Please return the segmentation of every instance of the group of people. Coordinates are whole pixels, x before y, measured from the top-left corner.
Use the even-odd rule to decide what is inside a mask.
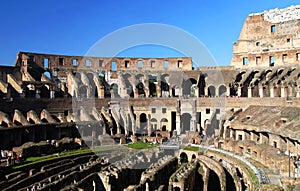
[[[22,158],[22,156],[21,155],[17,155],[15,152],[11,151],[7,151],[1,150],[1,166],[8,166],[13,165],[17,163],[20,163]]]

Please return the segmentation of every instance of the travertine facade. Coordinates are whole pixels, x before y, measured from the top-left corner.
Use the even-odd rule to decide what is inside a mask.
[[[48,139],[61,139],[65,137],[82,137],[88,145],[93,146],[125,142],[130,138],[134,143],[140,136],[143,141],[159,142],[181,135],[182,142],[197,143],[204,141],[208,143],[214,142],[215,146],[242,155],[249,155],[255,160],[284,175],[292,173],[291,177],[300,177],[297,162],[290,164],[289,156],[300,157],[300,148],[298,130],[300,123],[299,117],[300,97],[300,5],[283,9],[277,9],[249,15],[245,22],[238,40],[234,45],[231,66],[225,67],[203,67],[193,68],[191,57],[171,58],[113,58],[55,55],[24,52],[19,52],[14,67],[0,67],[0,132],[0,145],[7,150],[14,146],[19,146],[28,141],[38,142]],[[171,177],[168,183],[170,189],[178,190],[186,188],[192,189],[198,182],[193,178],[200,177],[203,181],[203,187],[210,188],[208,184],[209,178],[218,180],[216,186],[221,190],[246,187],[254,189],[250,174],[243,165],[233,168],[237,164],[233,158],[222,163],[220,155],[212,152],[210,158],[201,156],[198,152],[180,151],[178,159],[182,162],[185,157],[192,163],[172,170],[172,176],[165,171],[169,165],[149,169],[159,171]],[[116,174],[116,167],[112,166],[107,172],[92,176],[101,177],[104,187],[110,187],[109,178],[133,172],[122,166]],[[127,190],[156,188],[161,187],[156,179],[139,181],[137,177],[135,181],[125,186]],[[224,183],[229,175],[233,177],[231,184]],[[123,161],[123,164],[130,165],[132,161]],[[50,134],[46,127],[53,129]],[[94,177],[89,178],[90,183]],[[209,171],[215,171],[213,175]]]
[[[294,64],[298,64],[300,61],[300,38],[299,34],[300,26],[300,6],[293,6],[285,9],[276,9],[260,13],[250,14],[246,19],[239,37],[238,41],[234,43],[233,50],[234,55],[232,59],[231,65],[238,68],[259,67],[269,67],[284,66]]]

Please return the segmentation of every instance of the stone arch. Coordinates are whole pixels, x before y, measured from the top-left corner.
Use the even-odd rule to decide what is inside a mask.
[[[148,81],[149,85],[148,83],[149,91],[149,97],[156,97],[158,96],[157,87],[156,88],[157,84],[157,75],[155,74],[151,74],[148,76],[149,80]]]
[[[161,91],[161,96],[164,97],[168,97],[170,96],[170,92],[169,89],[170,91],[169,80],[169,74],[163,74],[161,77],[161,85],[160,83]]]
[[[139,131],[140,129],[140,134],[147,134],[147,122],[148,124],[147,114],[145,113],[141,113],[140,115],[140,119],[139,123],[140,121],[140,126]]]
[[[172,97],[179,97],[179,94],[180,90],[179,86],[175,85],[172,87]]]
[[[188,79],[183,81],[182,84],[182,90],[183,96],[188,96],[193,97],[198,95],[196,94],[195,93],[195,87],[197,87],[197,80],[193,79],[195,78],[190,78]]]
[[[136,86],[137,92],[140,98],[141,97],[145,97],[146,95],[145,91],[144,76],[143,74],[138,74],[135,76],[136,80]]]
[[[211,97],[215,97],[216,95],[216,88],[212,85],[211,84],[208,88],[208,96]]]
[[[227,89],[225,85],[220,85],[218,89],[219,95],[219,97],[226,97],[227,93]]]
[[[166,118],[162,118],[164,119],[161,119],[160,124],[161,122],[160,127],[160,128],[162,131],[166,131],[168,126],[169,126],[168,121]]]
[[[185,152],[181,152],[180,155],[180,163],[182,164],[183,163],[187,163],[188,161],[188,156]]]
[[[50,72],[49,71],[45,71],[44,74],[45,76],[51,80],[52,78],[52,76]]]
[[[111,98],[116,98],[120,97],[119,94],[118,87],[119,89],[118,84],[114,83],[110,85],[110,90]]]
[[[86,75],[89,81],[89,85],[91,89],[91,96],[94,97],[98,97],[98,90],[96,84],[94,80],[94,74],[90,72],[86,73]]]
[[[41,98],[50,98],[50,92],[49,87],[50,86],[46,87],[45,83],[40,89],[40,94]]]
[[[192,159],[196,159],[196,155],[194,153],[192,156]]]
[[[83,98],[87,98],[87,92],[88,90],[86,86],[85,85],[81,85],[78,90],[79,97]]]
[[[132,77],[131,74],[127,73],[122,76],[124,80],[126,91],[126,92],[132,99],[134,96],[134,92],[131,80]]]
[[[183,113],[185,114],[182,114],[181,118],[181,122],[182,132],[185,132],[190,130],[190,126],[191,118],[192,118],[191,114],[187,113]]]

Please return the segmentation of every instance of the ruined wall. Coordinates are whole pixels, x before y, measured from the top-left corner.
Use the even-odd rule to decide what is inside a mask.
[[[300,6],[293,6],[283,9],[275,9],[263,12],[263,13],[250,14],[246,19],[242,28],[238,41],[233,44],[233,52],[234,54],[232,58],[231,65],[239,68],[256,67],[269,67],[294,64],[299,63],[300,59],[300,49],[298,48],[300,45],[300,36],[298,35],[300,26]]]

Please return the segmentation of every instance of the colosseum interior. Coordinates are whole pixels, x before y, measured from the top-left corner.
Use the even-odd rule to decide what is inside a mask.
[[[300,190],[300,184],[300,66],[300,6],[293,6],[283,9],[274,9],[260,13],[250,14],[246,19],[238,39],[233,45],[233,56],[230,66],[208,67],[193,67],[191,57],[169,58],[145,58],[68,56],[25,52],[18,52],[14,66],[0,66],[0,143],[1,153],[0,190],[147,190],[175,190],[219,190],[223,191],[254,190]],[[45,161],[29,162],[29,158],[51,156],[54,152],[56,157]],[[129,147],[142,142],[150,148],[138,150]],[[19,161],[11,160],[5,151],[13,155],[26,159]],[[83,151],[70,156],[63,153],[79,151]]]

